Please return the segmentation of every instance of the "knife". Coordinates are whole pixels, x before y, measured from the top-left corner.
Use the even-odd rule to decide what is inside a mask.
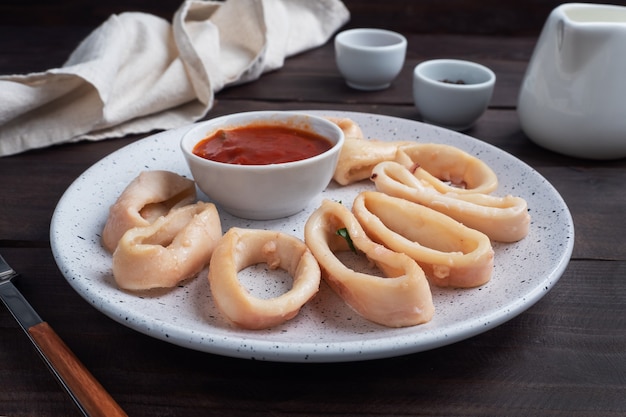
[[[121,417],[127,415],[102,386],[71,351],[47,322],[44,322],[11,281],[18,276],[0,254],[0,298],[25,332],[42,358],[84,416],[95,417]]]

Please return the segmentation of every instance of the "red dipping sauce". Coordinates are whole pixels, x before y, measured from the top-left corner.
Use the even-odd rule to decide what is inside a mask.
[[[195,145],[192,152],[196,155],[206,159],[224,163],[244,165],[262,165],[286,163],[306,159],[323,153],[332,147],[332,143],[326,138],[315,133],[300,129],[287,126],[265,125],[250,125],[229,129],[219,130]]]

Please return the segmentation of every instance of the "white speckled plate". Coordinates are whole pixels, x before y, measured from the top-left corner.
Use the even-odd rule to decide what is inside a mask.
[[[111,257],[100,245],[100,234],[107,217],[109,208],[129,182],[143,170],[164,169],[191,176],[179,148],[180,137],[189,127],[163,132],[124,147],[100,161],[86,171],[69,187],[56,208],[51,225],[51,245],[57,264],[73,288],[98,310],[124,325],[159,339],[197,350],[234,357],[287,362],[336,362],[389,357],[426,350],[453,343],[488,330],[516,316],[539,300],[558,280],[568,264],[574,241],[573,223],[568,208],[556,190],[537,172],[514,157],[488,144],[459,133],[413,121],[371,114],[310,111],[312,113],[350,117],[358,123],[368,137],[390,140],[410,140],[451,144],[479,157],[489,164],[499,176],[500,186],[495,195],[515,194],[527,199],[532,219],[529,235],[515,244],[495,244],[495,270],[492,280],[480,288],[465,290],[432,288],[436,312],[432,321],[423,325],[397,329],[383,327],[364,320],[351,310],[324,284],[316,298],[307,304],[296,318],[279,327],[261,331],[245,331],[229,325],[214,307],[205,273],[173,289],[133,294],[117,290],[111,272]],[[233,226],[280,230],[303,238],[303,224],[324,197],[349,204],[360,190],[374,188],[368,180],[358,184],[341,188],[332,183],[304,212],[281,220],[264,222],[237,219],[222,212],[221,217],[224,231]],[[283,284],[271,284],[278,276],[267,273],[262,267],[253,267],[241,274],[253,293],[280,292]]]

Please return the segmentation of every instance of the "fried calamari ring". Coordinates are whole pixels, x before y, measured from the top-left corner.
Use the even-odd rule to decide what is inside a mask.
[[[380,163],[373,169],[371,179],[376,185],[377,190],[389,195],[405,199],[431,208],[447,215],[471,228],[479,230],[495,241],[508,242],[514,242],[523,238],[528,234],[530,219],[526,201],[522,198],[509,195],[504,197],[498,197],[480,193],[465,193],[441,192],[429,184],[415,177],[409,169],[398,163],[389,161]]]
[[[411,144],[413,142],[391,142],[373,139],[362,139],[346,137],[342,148],[340,154],[337,166],[334,173],[333,178],[339,185],[346,185],[369,178],[373,167],[380,162],[384,161],[395,160],[397,152],[400,146]]]
[[[365,191],[356,197],[352,210],[355,216],[369,237],[395,251],[404,253],[415,260],[424,270],[431,283],[443,287],[459,287],[466,288],[479,286],[489,281],[493,271],[494,252],[489,238],[484,234],[468,227],[441,213],[424,206],[378,192]]]
[[[319,265],[304,242],[290,235],[274,231],[243,229],[234,227],[227,232],[218,243],[210,263],[208,279],[215,304],[226,317],[238,326],[248,329],[263,329],[279,325],[296,316],[303,305],[318,292],[321,278]],[[249,266],[265,262],[272,269],[280,268],[287,271],[293,278],[292,288],[280,296],[269,299],[258,298],[248,293],[238,279],[237,273]]]
[[[154,288],[171,288],[181,281],[196,274],[209,262],[214,249],[222,235],[220,219],[214,204],[199,202],[194,204],[173,209],[165,216],[159,218],[150,225],[143,227],[136,227],[129,230],[122,236],[113,255],[113,273],[117,284],[120,288],[130,290],[144,290]]]
[[[321,205],[310,217],[305,226],[305,241],[318,261],[322,269],[322,276],[330,286],[349,306],[366,319],[385,326],[394,327],[412,326],[430,321],[434,313],[434,307],[428,282],[423,271],[416,262],[404,254],[395,252],[370,240],[352,213],[340,203],[324,200]],[[337,233],[345,228],[355,249],[373,262],[386,277],[382,277],[352,270],[336,257],[336,252],[351,250],[347,240]]]
[[[412,169],[415,177],[426,182],[441,192],[472,193],[483,193],[488,194],[496,190],[498,183],[497,176],[485,162],[453,146],[430,143],[416,143],[400,147],[396,155],[396,161],[407,167]]]
[[[159,217],[165,215],[173,208],[182,206],[193,202],[196,197],[195,183],[191,180],[169,171],[155,170],[157,171],[144,171],[128,185],[109,210],[109,215],[102,234],[102,244],[111,254],[115,249],[119,240],[126,231],[134,227],[144,227],[149,225]]]

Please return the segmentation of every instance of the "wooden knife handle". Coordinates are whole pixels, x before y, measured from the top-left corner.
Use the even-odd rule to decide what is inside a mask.
[[[78,359],[50,326],[45,321],[29,328],[28,332],[44,356],[60,377],[75,399],[89,416],[96,417],[121,417],[127,415],[116,402]]]

